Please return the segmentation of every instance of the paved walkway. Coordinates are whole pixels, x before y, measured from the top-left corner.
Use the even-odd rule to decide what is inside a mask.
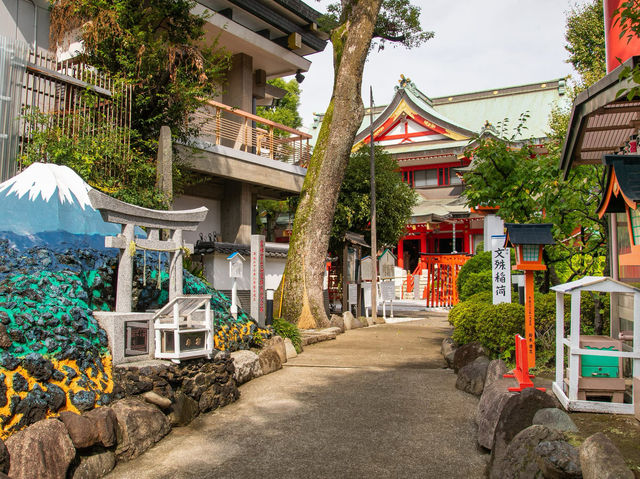
[[[422,320],[376,326],[347,332],[333,341],[308,346],[303,354],[292,360],[280,371],[254,380],[240,387],[241,397],[238,402],[198,418],[187,427],[175,429],[157,445],[135,460],[120,465],[107,477],[139,479],[156,478],[482,478],[487,457],[476,450],[473,418],[477,403],[475,398],[455,389],[455,374],[446,368],[439,353],[441,341],[449,329],[445,314],[420,313]]]

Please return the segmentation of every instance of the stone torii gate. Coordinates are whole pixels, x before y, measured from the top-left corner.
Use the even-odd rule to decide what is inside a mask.
[[[144,208],[117,200],[92,188],[88,193],[92,206],[100,212],[104,221],[121,225],[121,234],[105,238],[105,247],[119,249],[115,312],[94,312],[94,316],[107,333],[112,352],[113,364],[156,358],[170,359],[174,361],[191,357],[210,356],[213,346],[213,327],[209,303],[211,295],[183,296],[183,275],[182,260],[185,249],[194,247],[183,242],[182,230],[194,230],[205,219],[208,209],[204,207],[180,211],[163,211]],[[133,262],[136,249],[169,253],[169,303],[159,311],[141,313],[132,311]],[[135,238],[135,226],[146,227],[147,238]],[[169,230],[169,239],[161,239],[161,230]],[[147,331],[141,335],[136,334],[134,345],[134,331]]]
[[[208,210],[205,206],[193,210],[172,211],[153,210],[126,203],[111,197],[92,188],[88,194],[93,207],[99,210],[104,221],[122,225],[122,231],[119,235],[105,238],[105,246],[119,249],[119,260],[116,296],[116,312],[131,312],[132,296],[133,255],[129,252],[136,248],[170,253],[169,284],[169,302],[183,293],[183,279],[182,260],[185,249],[193,250],[193,245],[184,244],[182,230],[193,231],[206,217]],[[147,227],[147,239],[135,238],[135,226]],[[170,230],[170,238],[166,240],[159,239],[161,229]]]

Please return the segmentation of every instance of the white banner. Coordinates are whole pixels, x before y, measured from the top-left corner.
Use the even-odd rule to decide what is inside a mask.
[[[493,304],[507,303],[511,303],[511,272],[510,249],[503,246],[507,235],[492,235],[492,280]]]
[[[381,300],[384,301],[391,301],[395,299],[395,281],[383,281],[379,283]]]

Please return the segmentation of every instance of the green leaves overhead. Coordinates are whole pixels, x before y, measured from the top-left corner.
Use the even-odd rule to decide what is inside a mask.
[[[377,240],[379,245],[395,245],[404,232],[406,225],[410,220],[412,208],[417,203],[417,195],[401,178],[396,160],[389,154],[380,148],[375,149],[377,230]],[[368,241],[370,234],[371,206],[370,199],[370,147],[363,147],[351,156],[340,191],[331,234],[330,249],[335,252],[341,249],[344,233],[350,231],[364,234]]]
[[[394,46],[400,45],[410,48],[417,47],[434,37],[434,32],[424,31],[420,23],[420,7],[411,4],[410,0],[383,0],[374,30],[372,46],[377,45],[378,49],[383,49],[389,42]],[[343,23],[349,8],[344,9],[342,3],[335,3],[328,6],[327,13],[319,19],[319,27],[329,33]]]

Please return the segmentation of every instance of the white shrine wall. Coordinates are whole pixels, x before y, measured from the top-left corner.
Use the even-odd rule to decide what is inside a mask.
[[[208,213],[205,219],[198,227],[195,231],[183,231],[183,238],[186,243],[190,243],[194,245],[200,238],[201,232],[206,242],[210,234],[216,232],[220,235],[221,227],[220,201],[201,197],[184,195],[174,198],[173,205],[173,210],[182,210],[198,208],[203,206],[209,209]]]

